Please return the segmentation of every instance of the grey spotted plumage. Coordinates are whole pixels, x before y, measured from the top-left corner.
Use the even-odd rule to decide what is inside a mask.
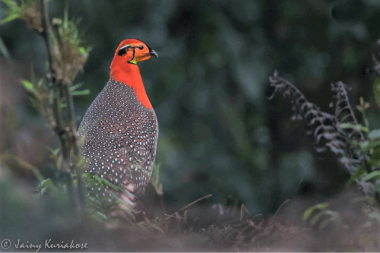
[[[138,196],[143,194],[152,174],[153,166],[156,155],[156,151],[158,135],[158,124],[156,115],[154,110],[145,107],[139,102],[135,93],[134,88],[128,86],[111,78],[103,89],[89,107],[80,125],[78,134],[83,137],[83,145],[81,150],[86,162],[86,171],[100,176],[121,187],[133,182],[137,188],[135,193]]]

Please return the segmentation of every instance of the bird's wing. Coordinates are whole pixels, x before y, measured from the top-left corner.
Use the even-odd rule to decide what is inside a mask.
[[[104,115],[105,111],[103,107],[106,106],[105,100],[106,96],[106,94],[110,92],[109,81],[107,84],[94,100],[86,112],[82,120],[78,129],[78,135],[81,136],[85,137],[89,130],[93,128]]]
[[[126,85],[110,81],[94,101],[86,113],[80,127],[81,131],[80,134],[84,136],[84,144],[82,150],[83,155],[86,157],[87,171],[98,174],[121,186],[127,182],[136,184],[139,193],[142,193],[150,178],[156,153],[156,148],[158,133],[158,128],[157,119],[154,111],[146,108],[141,105],[134,96],[134,92]]]

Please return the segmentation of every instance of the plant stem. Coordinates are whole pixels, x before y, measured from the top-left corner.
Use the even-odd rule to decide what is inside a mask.
[[[198,202],[202,200],[207,198],[212,197],[212,194],[209,194],[205,196],[198,199],[194,201],[182,208],[171,215],[170,215],[164,220],[167,220],[172,217],[173,217],[178,213],[184,210]]]
[[[55,132],[57,127],[58,128],[57,122],[54,120],[54,116],[52,111],[52,107],[54,98],[54,88],[53,86],[55,77],[54,73],[52,56],[51,52],[50,33],[51,30],[50,27],[48,12],[46,7],[45,0],[40,0],[41,14],[42,28],[43,28],[41,33],[40,34],[43,38],[47,49],[48,63],[49,66],[47,78],[48,84],[48,100],[47,115],[49,123],[52,128]]]
[[[45,0],[40,0],[41,10],[42,32],[40,33],[44,40],[47,49],[48,61],[48,65],[49,65],[47,78],[48,86],[48,100],[47,107],[48,109],[47,114],[50,125],[60,139],[61,150],[63,158],[63,166],[62,168],[65,174],[69,199],[73,209],[76,209],[76,199],[73,190],[73,186],[70,167],[70,159],[71,151],[74,151],[74,163],[73,167],[76,168],[79,160],[79,156],[76,141],[76,128],[74,120],[74,112],[72,98],[71,94],[69,90],[69,85],[57,80],[55,76],[55,72],[53,66],[53,62],[51,42],[51,35],[50,37],[51,30],[47,8]],[[82,174],[80,170],[74,169],[77,174],[78,189],[77,187],[78,197],[83,215],[85,212],[85,202],[82,178]],[[69,120],[69,126],[65,127],[62,123],[61,96],[66,99],[68,109],[67,112]],[[54,108],[54,113],[52,109],[52,108]]]
[[[76,129],[74,108],[73,99],[69,89],[69,84],[65,82],[64,87],[64,95],[67,104],[68,122],[69,125],[67,131],[68,140],[70,145],[74,160],[72,169],[76,172],[77,182],[78,197],[82,212],[82,214],[85,214],[86,206],[85,194],[83,180],[83,174],[81,168],[78,168],[79,160],[79,154],[76,136],[77,136]]]
[[[67,172],[64,172],[66,180],[67,190],[70,203],[73,210],[76,210],[76,203],[74,197],[73,185],[72,180],[71,173]]]

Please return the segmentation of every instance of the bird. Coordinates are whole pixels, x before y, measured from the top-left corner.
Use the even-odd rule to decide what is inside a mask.
[[[108,82],[90,105],[83,118],[78,129],[78,134],[82,139],[82,145],[81,152],[85,159],[85,173],[92,173],[106,179],[123,190],[122,193],[117,193],[120,199],[132,207],[136,207],[136,200],[143,195],[148,184],[151,176],[156,155],[158,135],[159,131],[157,117],[155,112],[146,93],[141,75],[137,63],[149,59],[153,56],[158,58],[158,54],[145,43],[137,39],[126,39],[121,42],[115,52],[110,68],[110,76]],[[104,190],[100,188],[95,197],[106,197],[108,202],[112,202],[111,197],[112,189],[106,186]]]

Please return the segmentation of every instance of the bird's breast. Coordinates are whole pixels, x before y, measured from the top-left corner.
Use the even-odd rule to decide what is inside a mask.
[[[143,192],[149,181],[153,168],[153,164],[155,159],[158,134],[158,126],[156,114],[153,109],[149,109],[143,106],[138,100],[135,92],[132,88],[111,79],[97,97],[91,105],[85,115],[80,126],[80,134],[84,136],[84,141],[82,152],[86,159],[87,172],[98,174],[114,183],[122,185],[126,180],[137,185],[138,192]]]

